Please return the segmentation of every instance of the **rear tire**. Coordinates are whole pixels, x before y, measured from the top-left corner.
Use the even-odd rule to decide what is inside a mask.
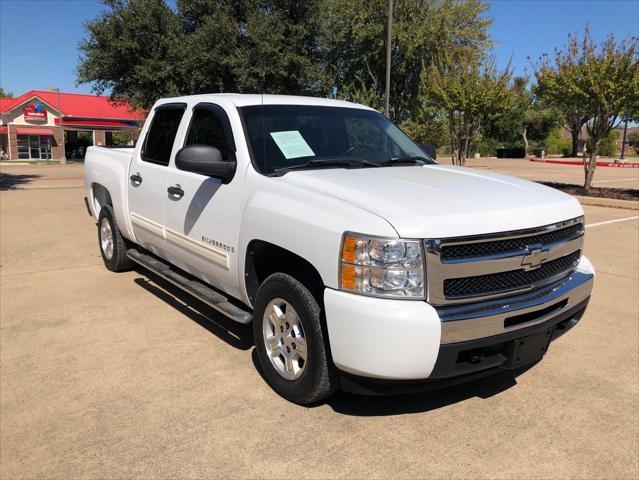
[[[302,283],[289,275],[281,273],[276,273],[271,275],[263,282],[258,291],[255,304],[253,327],[257,355],[264,374],[270,386],[279,394],[290,401],[303,405],[316,403],[332,395],[339,387],[337,372],[328,355],[327,340],[323,332],[321,319],[322,311],[315,297]]]
[[[121,235],[118,227],[112,207],[110,205],[106,205],[101,208],[97,223],[98,229],[98,239],[101,255],[104,263],[107,269],[115,272],[119,272],[129,270],[133,268],[134,264],[127,256],[127,247],[124,239]]]

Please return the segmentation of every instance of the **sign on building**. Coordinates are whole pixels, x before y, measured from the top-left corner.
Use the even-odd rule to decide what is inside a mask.
[[[47,122],[47,118],[48,112],[41,103],[29,103],[23,111],[24,119],[25,121],[38,122]]]

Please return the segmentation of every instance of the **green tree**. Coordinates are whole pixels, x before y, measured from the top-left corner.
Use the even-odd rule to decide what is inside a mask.
[[[445,112],[448,125],[453,164],[464,165],[468,154],[469,146],[482,127],[488,125],[505,112],[509,110],[513,102],[512,90],[510,84],[512,73],[509,65],[503,72],[497,69],[494,58],[480,55],[472,49],[463,48],[456,51],[444,51],[438,59],[425,69],[422,75],[422,94],[425,104]]]
[[[157,98],[177,95],[182,92],[177,72],[181,34],[180,23],[174,11],[169,8],[163,0],[103,0],[107,10],[103,11],[98,18],[85,24],[89,36],[82,40],[79,45],[81,56],[77,73],[78,83],[92,82],[94,91],[101,93],[110,90],[113,100],[127,100],[137,107],[149,108]]]
[[[420,84],[422,71],[443,51],[462,47],[472,49],[483,50],[491,44],[488,29],[493,21],[484,16],[488,6],[480,0],[434,0],[429,2],[410,0],[395,0],[393,15],[390,99],[390,115],[392,120],[399,124],[409,120],[415,121],[420,109]],[[325,72],[330,76],[332,90],[338,97],[361,101],[381,110],[383,106],[386,57],[386,28],[388,9],[388,0],[325,0],[321,13],[323,20],[321,49],[324,53]]]
[[[0,98],[13,98],[13,93],[11,92],[5,91],[1,86],[0,89]]]
[[[448,125],[445,117],[438,113],[423,111],[418,114],[415,120],[408,120],[401,124],[401,127],[416,143],[433,145],[436,148],[440,148],[450,144],[448,133]]]
[[[184,31],[181,60],[181,75],[185,80],[184,91],[190,93],[223,92],[300,94],[323,95],[329,93],[317,39],[321,25],[321,0],[309,0],[302,2],[294,0],[233,0],[229,1],[209,0],[177,0],[177,13],[181,20]]]
[[[228,91],[246,93],[328,94],[318,37],[322,10],[318,0],[299,1],[293,0],[178,0],[174,11],[164,0],[102,0],[107,8],[96,19],[86,24],[87,36],[79,45],[81,56],[77,76],[79,83],[91,82],[96,92],[110,91],[115,100],[129,99],[136,106],[149,108],[158,97]]]
[[[581,103],[576,92],[571,89],[561,80],[574,74],[576,66],[569,61],[567,57],[559,56],[555,57],[557,62],[553,67],[548,63],[548,59],[545,55],[535,69],[536,84],[533,89],[536,96],[546,104],[551,106],[560,112],[564,126],[571,133],[571,156],[577,156],[579,147],[583,142],[582,135],[582,129],[589,117],[586,111],[586,106]]]
[[[597,46],[593,40],[587,27],[581,40],[574,36],[570,37],[565,49],[556,51],[554,61],[546,57],[539,62],[537,69],[540,74],[538,78],[549,78],[553,81],[545,87],[557,91],[562,92],[584,111],[587,118],[586,127],[591,145],[588,159],[584,150],[584,188],[590,188],[596,167],[596,160],[602,140],[607,136],[612,129],[619,125],[626,115],[630,118],[634,115],[639,96],[639,40],[635,37],[627,37],[618,43],[612,34]]]
[[[546,139],[552,130],[556,128],[559,122],[559,115],[557,111],[547,106],[534,95],[528,88],[528,79],[524,77],[515,77],[512,82],[511,90],[512,98],[512,106],[489,125],[484,128],[484,137],[496,139],[511,147],[524,145],[525,157],[529,155],[530,141],[538,143]]]

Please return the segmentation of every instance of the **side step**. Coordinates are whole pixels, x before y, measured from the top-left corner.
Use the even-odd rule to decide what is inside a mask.
[[[229,318],[235,321],[246,325],[252,321],[252,317],[251,313],[245,311],[230,303],[226,297],[208,287],[203,283],[196,280],[189,279],[173,270],[169,265],[162,262],[151,256],[132,248],[127,250],[127,256],[133,261],[188,293],[194,297],[210,306]]]

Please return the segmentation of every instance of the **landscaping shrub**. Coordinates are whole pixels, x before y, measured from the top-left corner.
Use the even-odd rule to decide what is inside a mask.
[[[566,147],[569,151],[569,155],[571,152],[571,140],[562,137],[562,133],[561,128],[557,128],[551,132],[544,142],[544,149],[546,155],[550,155],[562,153],[565,157],[564,150]]]

